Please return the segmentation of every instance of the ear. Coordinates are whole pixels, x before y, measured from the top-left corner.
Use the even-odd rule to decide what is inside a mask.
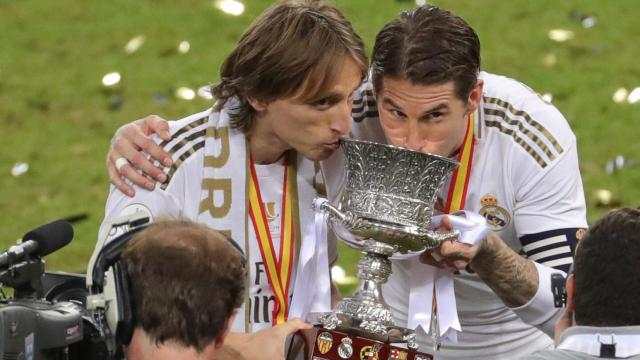
[[[474,87],[469,95],[467,102],[467,112],[470,113],[474,112],[478,107],[482,98],[484,81],[482,79],[478,79],[475,87]]]
[[[225,326],[221,332],[216,336],[215,341],[215,348],[219,348],[223,346],[224,342],[224,340],[229,333],[233,322],[235,319],[237,312],[237,310],[232,313],[232,314],[227,320]]]
[[[261,112],[266,110],[268,105],[268,102],[259,100],[255,100],[257,99],[250,97],[245,98],[250,105],[250,106],[254,108],[257,112]]]
[[[574,276],[575,275],[571,274],[567,277],[566,284],[567,302],[566,306],[568,311],[574,312],[575,310],[575,305],[574,301],[575,297],[575,281]]]

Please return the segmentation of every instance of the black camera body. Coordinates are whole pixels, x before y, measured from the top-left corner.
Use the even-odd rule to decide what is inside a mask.
[[[144,227],[150,219],[134,215],[117,224],[121,236],[106,244],[106,237],[99,242],[88,267],[88,275],[61,273],[45,273],[42,257],[66,245],[74,235],[69,223],[54,222],[28,233],[23,238],[23,243],[0,254],[0,286],[14,288],[14,298],[0,298],[0,359],[51,360],[107,360],[124,358],[123,346],[128,344],[133,328],[129,293],[126,272],[119,268],[120,253],[129,238]],[[107,321],[113,316],[116,321]]]
[[[18,359],[22,353],[24,359],[54,359],[59,357],[54,353],[59,349],[63,349],[83,339],[82,308],[71,302],[50,303],[45,301],[18,299],[4,304],[0,308],[0,348],[4,359]]]

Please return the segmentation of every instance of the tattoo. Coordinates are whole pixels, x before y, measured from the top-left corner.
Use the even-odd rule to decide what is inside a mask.
[[[479,276],[500,298],[509,307],[516,307],[524,305],[535,296],[538,286],[538,276],[537,271],[533,262],[522,257],[511,249],[495,234],[488,235],[486,244],[483,244],[471,264],[472,269],[477,272]]]

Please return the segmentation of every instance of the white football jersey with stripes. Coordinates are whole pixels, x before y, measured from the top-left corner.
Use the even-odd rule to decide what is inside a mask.
[[[169,126],[172,139],[166,143],[154,136],[153,140],[161,144],[172,157],[174,165],[164,170],[169,178],[164,184],[159,184],[153,192],[131,184],[136,190],[134,197],[128,197],[112,185],[105,207],[105,218],[101,226],[100,233],[106,230],[109,220],[134,212],[146,212],[152,217],[152,221],[161,218],[187,219],[193,221],[198,221],[202,191],[205,131],[208,125],[209,110],[175,121],[170,121]],[[252,332],[271,327],[275,298],[270,286],[253,226],[249,226],[247,234],[249,238],[247,242],[242,234],[233,234],[233,238],[247,257],[248,274],[247,285],[248,289],[243,306],[239,310],[231,330],[235,332]],[[284,170],[284,164],[280,161],[273,164],[255,166],[259,181],[267,217],[277,254],[280,246],[280,216]],[[332,264],[337,258],[337,246],[334,238],[329,238],[329,260]],[[291,294],[295,285],[295,262],[290,284]],[[121,234],[109,234],[109,240]],[[299,206],[310,206],[306,204]]]
[[[514,250],[541,264],[538,271],[553,268],[566,271],[572,262],[572,251],[576,239],[566,235],[586,227],[586,210],[582,184],[578,166],[576,139],[563,115],[528,87],[510,78],[482,72],[480,78],[484,80],[484,94],[481,105],[475,115],[474,133],[476,140],[472,170],[464,209],[482,214],[492,229]],[[530,323],[550,331],[558,311],[551,306],[544,317],[527,315],[529,308],[551,303],[552,298],[548,279],[540,278],[540,290],[532,302],[514,311],[508,308],[477,275],[463,272],[455,277],[456,301],[463,332],[459,336],[459,344],[444,346],[437,354],[438,358],[513,359],[553,345],[552,339]],[[372,85],[368,83],[363,85],[354,98],[354,137],[384,142],[371,89]],[[411,274],[403,262],[394,262],[393,275],[384,289],[384,297],[393,309],[398,325],[406,324],[409,294],[408,278],[420,274]],[[423,333],[419,337],[419,343],[431,350],[430,337]],[[449,184],[445,184],[439,196],[445,200]]]

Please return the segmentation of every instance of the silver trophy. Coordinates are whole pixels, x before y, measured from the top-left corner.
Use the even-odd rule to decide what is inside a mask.
[[[338,329],[388,343],[406,343],[409,349],[417,349],[414,330],[395,326],[390,309],[381,296],[381,285],[386,282],[391,272],[390,257],[411,257],[438,246],[443,241],[459,236],[459,231],[440,233],[430,230],[437,194],[449,174],[458,166],[458,162],[447,158],[388,145],[350,139],[344,139],[341,144],[346,158],[346,181],[337,204],[333,205],[327,201],[316,202],[316,206],[329,214],[329,222],[338,237],[345,241],[347,245],[363,252],[358,267],[358,275],[362,282],[355,294],[340,301],[332,312],[315,315],[317,319],[326,329]]]

